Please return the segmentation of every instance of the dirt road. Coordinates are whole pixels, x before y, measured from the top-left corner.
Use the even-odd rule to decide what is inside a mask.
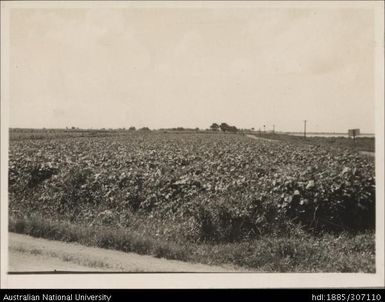
[[[37,238],[13,233],[9,233],[9,272],[34,272],[75,271],[124,272],[234,272],[239,271],[232,267],[228,267],[212,266],[200,264],[194,264],[180,261],[163,259],[131,253],[126,253],[118,251],[83,246],[75,243],[68,243]]]
[[[273,142],[277,142],[280,140],[269,139],[261,137],[260,137],[253,135],[245,135],[248,137],[254,139],[268,141]],[[361,151],[358,152],[362,155],[363,155],[371,157],[375,157],[375,152]]]
[[[275,142],[279,142],[278,140],[270,139],[265,138],[253,135],[245,135],[248,137],[254,139],[266,141]]]
[[[375,157],[375,152],[361,151],[359,151],[360,154],[365,155],[371,157]]]

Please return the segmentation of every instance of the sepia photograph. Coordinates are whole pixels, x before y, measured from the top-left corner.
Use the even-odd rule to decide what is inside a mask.
[[[59,286],[83,286],[106,279],[102,286],[154,287],[259,286],[259,279],[269,283],[268,287],[356,285],[378,286],[384,283],[384,132],[383,65],[384,47],[383,16],[384,3],[376,1],[116,1],[2,1],[1,59],[1,262],[2,286],[17,287],[17,280],[43,287],[61,277]]]

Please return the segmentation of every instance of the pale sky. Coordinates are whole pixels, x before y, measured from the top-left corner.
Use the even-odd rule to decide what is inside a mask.
[[[259,128],[265,124],[269,130],[274,123],[278,131],[302,131],[304,119],[308,120],[308,131],[326,131],[345,132],[350,128],[360,128],[362,132],[374,132],[374,13],[367,9],[310,9],[248,7],[244,8],[224,7],[169,8],[140,8],[12,9],[10,16],[10,127],[62,128],[74,126],[84,128],[148,127],[153,128],[181,127],[207,128],[214,122],[226,122],[241,128]]]

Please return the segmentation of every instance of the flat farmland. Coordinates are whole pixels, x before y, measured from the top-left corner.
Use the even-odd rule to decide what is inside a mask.
[[[374,159],[347,148],[292,143],[283,141],[255,140],[245,135],[209,132],[168,133],[160,131],[85,132],[80,135],[46,133],[42,132],[37,136],[13,135],[11,130],[9,156],[9,195],[10,231],[51,239],[78,242],[82,244],[179,260],[209,264],[232,264],[260,271],[374,271],[375,184]]]

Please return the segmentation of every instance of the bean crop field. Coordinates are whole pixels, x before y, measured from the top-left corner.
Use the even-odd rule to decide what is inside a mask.
[[[63,135],[41,134],[37,137],[16,135],[11,130],[9,148],[9,230],[34,236],[66,241],[75,241],[83,244],[153,255],[158,257],[210,264],[229,264],[256,271],[277,272],[336,272],[375,272],[375,171],[374,158],[362,155],[350,148],[253,139],[245,135],[214,132],[165,133],[160,131],[125,131],[115,135],[107,131],[92,135]]]

